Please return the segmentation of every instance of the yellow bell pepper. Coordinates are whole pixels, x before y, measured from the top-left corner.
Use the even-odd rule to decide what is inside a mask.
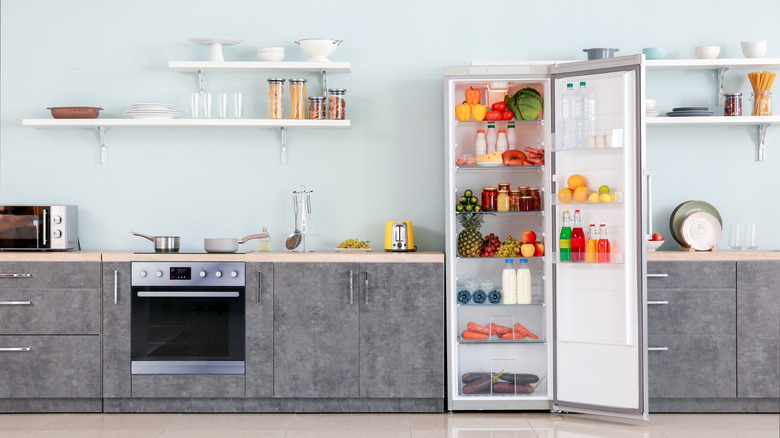
[[[478,103],[471,106],[471,114],[475,121],[481,121],[485,118],[487,111],[487,106]]]
[[[455,110],[458,120],[462,121],[466,121],[470,119],[471,106],[465,101],[461,104],[455,106]]]

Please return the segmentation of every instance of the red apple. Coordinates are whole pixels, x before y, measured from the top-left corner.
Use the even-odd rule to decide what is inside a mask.
[[[662,235],[659,233],[653,233],[652,237],[651,238],[652,241],[663,241],[664,239],[663,235]]]
[[[536,233],[530,230],[526,230],[522,235],[522,242],[525,243],[534,243],[536,239]]]
[[[520,252],[523,257],[530,257],[534,256],[535,251],[535,247],[533,243],[525,243],[520,246]]]
[[[537,240],[534,244],[535,251],[533,255],[537,257],[545,255],[544,254],[544,244],[538,241]]]

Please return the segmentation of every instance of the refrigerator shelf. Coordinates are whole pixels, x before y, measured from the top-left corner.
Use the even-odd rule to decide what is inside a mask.
[[[504,124],[543,124],[545,119],[529,120],[514,120],[496,120],[492,121],[486,120],[478,121],[472,120],[464,121],[456,120],[455,122],[456,126],[465,126],[486,125],[490,123],[496,124],[498,126],[499,124],[503,125]]]
[[[545,302],[533,302],[529,304],[494,304],[490,303],[478,304],[462,304],[458,303],[457,306],[467,308],[477,308],[492,307],[490,306],[497,307],[508,308],[519,307],[517,308],[526,307],[541,307],[545,306]]]
[[[543,215],[543,211],[537,210],[533,211],[514,211],[504,212],[484,211],[476,212],[479,213],[498,216],[508,216],[521,215],[519,216],[529,215],[534,216]],[[474,212],[456,212],[456,215],[460,215],[468,213],[476,213]]]
[[[455,166],[456,172],[492,172],[501,171],[524,172],[528,172],[532,171],[537,173],[544,171],[544,166],[503,166],[505,165],[497,166],[478,166]]]
[[[518,339],[510,339],[490,338],[483,340],[470,340],[464,339],[459,336],[458,339],[458,343],[463,345],[468,344],[532,344],[536,345],[543,344],[547,344],[547,339],[541,339],[536,340],[528,338]]]
[[[483,260],[481,261],[490,260],[495,260],[496,262],[500,261],[502,264],[507,259],[511,259],[516,260],[525,259],[530,262],[537,261],[543,262],[545,260],[545,256],[533,257],[524,257],[520,256],[514,257],[464,257],[458,256],[456,261],[462,261],[466,260],[471,261]]]
[[[554,251],[552,262],[559,265],[569,265],[584,266],[593,267],[593,269],[598,269],[597,266],[611,265],[620,264],[625,264],[625,256],[623,252],[610,252],[610,262],[594,262],[590,263],[584,262],[576,262],[566,261],[562,262],[559,257],[559,253]]]

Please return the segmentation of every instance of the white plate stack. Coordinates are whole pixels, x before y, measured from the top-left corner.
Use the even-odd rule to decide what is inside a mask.
[[[136,119],[171,119],[180,116],[181,114],[173,109],[172,105],[168,104],[139,103],[137,104],[132,104],[130,109],[123,113],[123,115]]]

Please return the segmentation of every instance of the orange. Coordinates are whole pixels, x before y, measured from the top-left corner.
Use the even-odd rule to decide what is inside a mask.
[[[572,192],[573,191],[568,188],[564,188],[560,190],[558,194],[558,198],[561,203],[570,203],[572,200]]]
[[[587,201],[589,195],[589,191],[587,187],[583,186],[578,186],[580,187],[576,187],[573,193],[573,198],[575,202],[579,203],[583,203]]]
[[[581,186],[585,186],[586,184],[585,178],[581,175],[577,174],[572,174],[568,179],[568,185],[569,189],[574,190],[578,187]]]

